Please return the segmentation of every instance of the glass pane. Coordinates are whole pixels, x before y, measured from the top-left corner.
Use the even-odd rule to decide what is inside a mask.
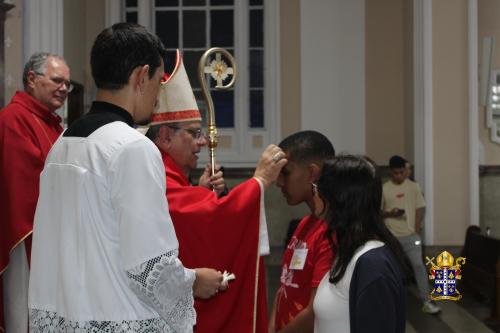
[[[201,114],[202,120],[202,127],[206,128],[207,126],[206,103],[205,101],[202,93],[201,90],[194,90],[194,93],[199,110]]]
[[[179,48],[179,41],[178,37],[179,35],[178,12],[174,11],[156,11],[156,24],[155,29],[156,33],[160,38],[164,44],[168,48]]]
[[[263,47],[263,10],[250,10],[250,47]]]
[[[250,92],[250,128],[264,128],[264,118],[263,95],[263,90],[255,90]]]
[[[263,1],[261,0],[250,0],[249,4],[251,5],[249,6],[259,6],[263,5]]]
[[[126,22],[133,23],[137,23],[138,21],[138,13],[136,12],[127,12],[126,15]]]
[[[199,59],[200,59],[204,51],[184,51],[183,54],[184,65],[189,78],[191,84],[193,88],[199,88],[200,86],[197,72]]]
[[[233,5],[234,0],[210,0],[210,4],[214,6],[227,5]]]
[[[137,0],[126,0],[126,7],[137,7]]]
[[[215,111],[216,123],[217,127],[221,127],[230,128],[234,127],[234,91],[212,91],[212,96],[214,104]]]
[[[264,71],[263,64],[263,51],[259,50],[250,51],[250,87],[264,87],[263,76]]]
[[[179,5],[179,1],[177,0],[156,0],[155,2],[155,6],[159,7],[166,6],[177,6]]]
[[[205,31],[206,25],[206,15],[205,11],[183,11],[183,39],[184,47],[205,47],[206,45]]]
[[[206,0],[183,0],[183,6],[205,6],[206,4]]]
[[[165,72],[169,74],[170,75],[173,71],[175,67],[176,57],[176,51],[172,50],[173,51],[167,51],[167,55],[164,66],[165,70]]]
[[[210,33],[211,39],[211,46],[223,47],[234,46],[233,33],[233,10],[212,10],[211,13],[211,29]]]

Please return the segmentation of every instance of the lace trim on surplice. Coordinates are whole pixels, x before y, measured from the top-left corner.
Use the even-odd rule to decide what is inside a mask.
[[[153,307],[161,317],[143,320],[109,321],[73,321],[60,316],[55,312],[36,309],[30,309],[30,332],[39,333],[51,332],[56,333],[99,333],[103,332],[110,333],[180,333],[191,332],[196,321],[196,316],[193,305],[192,285],[195,278],[195,270],[185,269],[177,257],[178,251],[174,250],[152,259],[126,272],[131,286],[141,300]]]

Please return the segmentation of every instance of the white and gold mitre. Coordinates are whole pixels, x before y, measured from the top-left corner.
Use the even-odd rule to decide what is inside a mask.
[[[201,117],[192,88],[189,81],[179,50],[177,48],[176,55],[176,64],[172,74],[161,83],[158,95],[158,103],[151,117],[151,121],[150,125],[189,121],[201,121]]]

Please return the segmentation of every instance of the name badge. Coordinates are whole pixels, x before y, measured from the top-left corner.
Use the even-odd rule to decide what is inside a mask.
[[[306,259],[307,255],[308,249],[295,249],[291,260],[290,267],[288,268],[295,270],[302,270],[305,264]]]

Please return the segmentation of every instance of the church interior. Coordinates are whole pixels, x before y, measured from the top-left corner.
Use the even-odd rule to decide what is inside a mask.
[[[219,138],[217,161],[223,166],[226,183],[230,188],[251,177],[258,158],[266,146],[300,130],[315,130],[327,135],[337,152],[366,155],[376,162],[384,179],[389,177],[388,159],[393,155],[403,156],[411,163],[415,180],[420,186],[426,201],[424,224],[421,234],[425,257],[435,257],[444,250],[466,258],[458,288],[463,296],[459,301],[438,301],[442,313],[430,316],[421,311],[415,286],[410,278],[407,297],[408,307],[406,332],[500,332],[500,101],[500,2],[496,0],[314,0],[1,0],[0,8],[2,22],[0,33],[0,101],[4,106],[22,86],[22,66],[34,51],[48,51],[63,55],[70,69],[74,88],[60,113],[66,126],[88,110],[97,90],[90,74],[89,55],[93,40],[102,29],[114,23],[124,21],[138,23],[160,36],[173,58],[166,61],[166,71],[172,70],[175,50],[180,48],[200,110],[206,109],[197,77],[197,60],[206,49],[216,46],[224,47],[234,55],[238,68],[238,77],[232,92],[214,92],[215,110]],[[279,189],[274,186],[264,195],[271,253],[266,259],[268,301],[270,305],[280,280],[280,262],[290,222],[309,214],[306,205],[288,206]],[[204,150],[197,165],[201,170],[210,158]]]

